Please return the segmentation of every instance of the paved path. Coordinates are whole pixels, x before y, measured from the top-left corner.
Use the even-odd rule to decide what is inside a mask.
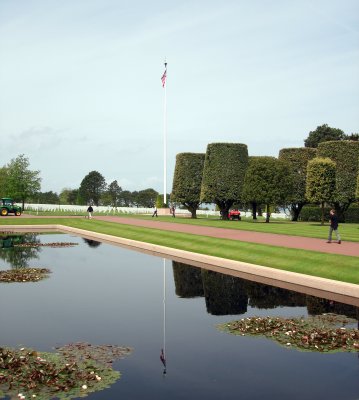
[[[192,225],[178,223],[162,222],[159,220],[144,220],[124,217],[102,216],[96,216],[95,219],[112,222],[171,231],[201,235],[206,236],[236,240],[247,242],[300,249],[310,250],[328,253],[355,256],[359,256],[359,243],[355,242],[343,242],[340,245],[334,242],[327,244],[326,240],[296,236],[283,235],[249,231]]]

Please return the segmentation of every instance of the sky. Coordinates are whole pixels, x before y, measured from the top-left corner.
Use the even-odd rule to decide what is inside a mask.
[[[40,170],[43,192],[52,190],[59,193],[63,188],[78,188],[83,178],[91,171],[99,171],[109,183],[116,179],[124,190],[141,190],[151,187],[163,194],[164,144],[164,89],[161,83],[165,58],[168,64],[166,89],[167,189],[171,189],[176,154],[183,152],[205,153],[208,143],[231,142],[247,144],[249,155],[277,156],[280,149],[290,147],[302,147],[310,131],[323,124],[342,129],[347,134],[359,132],[359,0],[353,0],[167,0],[0,0],[0,167],[22,154],[29,158],[31,170]]]

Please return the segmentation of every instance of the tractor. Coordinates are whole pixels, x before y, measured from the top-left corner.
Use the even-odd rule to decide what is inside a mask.
[[[22,212],[22,208],[20,206],[16,205],[12,198],[1,198],[0,201],[0,210],[1,216],[6,216],[11,213],[17,215],[15,216],[20,216]]]

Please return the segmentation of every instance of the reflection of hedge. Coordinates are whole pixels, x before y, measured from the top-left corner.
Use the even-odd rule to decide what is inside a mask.
[[[359,319],[359,308],[351,305],[336,302],[325,299],[307,295],[306,298],[306,304],[309,315],[320,315],[326,313],[334,313],[340,315],[344,315],[350,318]]]
[[[174,276],[176,295],[183,298],[190,298],[202,296],[204,295],[201,273],[201,269],[189,265],[174,261],[172,261],[173,272]]]
[[[332,141],[320,143],[318,146],[318,157],[328,157],[336,163],[336,187],[337,191],[335,201],[342,203],[349,203],[355,200],[356,183],[358,170],[359,142],[355,141],[349,141],[345,140],[343,141]]]
[[[247,311],[247,307],[248,297],[245,291],[245,280],[207,270],[202,270],[202,278],[204,290],[207,312],[213,315],[225,315],[242,314]]]
[[[234,201],[240,199],[241,192],[248,161],[248,154],[247,145],[238,143],[214,143],[208,144],[205,159],[202,184],[201,197],[202,201],[207,202],[221,202]]]
[[[318,222],[322,221],[321,220],[321,208],[316,206],[311,206],[307,205],[309,206],[304,206],[300,215],[300,221]],[[359,223],[359,206],[352,205],[345,213],[345,218],[346,222]],[[329,215],[330,207],[325,207],[325,220],[329,220]]]
[[[249,305],[260,309],[262,308],[266,309],[280,307],[280,306],[295,307],[302,307],[306,305],[306,295],[292,291],[268,285],[257,283],[258,282],[247,281],[245,285],[247,294],[249,298]]]

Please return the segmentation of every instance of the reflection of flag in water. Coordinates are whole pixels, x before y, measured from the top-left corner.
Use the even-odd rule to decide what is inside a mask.
[[[167,68],[167,66],[161,78],[162,83],[162,87],[165,87],[166,80]]]
[[[163,349],[161,349],[160,359],[164,366],[165,368],[166,366],[166,361]]]

